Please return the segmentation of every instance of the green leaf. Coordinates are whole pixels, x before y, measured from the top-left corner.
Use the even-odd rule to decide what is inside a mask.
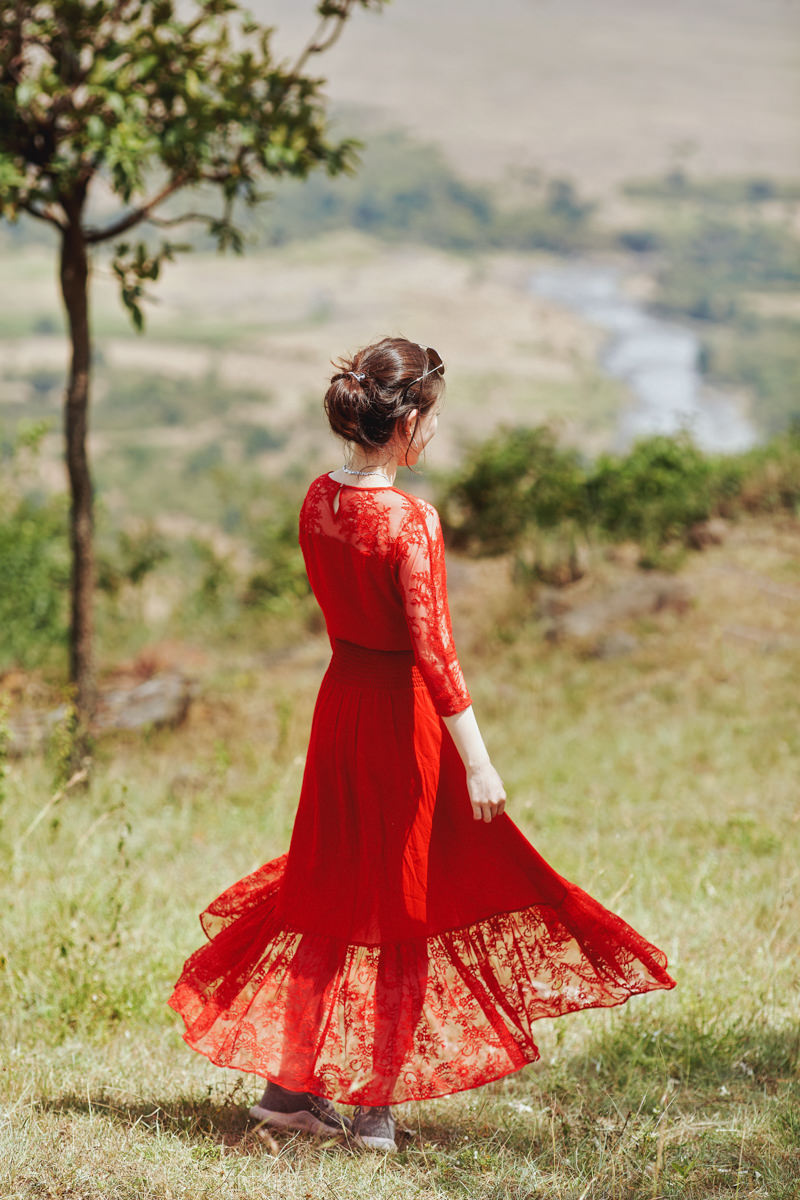
[[[86,124],[86,129],[87,135],[90,140],[98,143],[103,141],[106,135],[106,125],[102,118],[95,114],[88,117]]]
[[[15,102],[18,110],[24,110],[34,103],[40,97],[40,89],[36,81],[32,79],[26,79],[18,85],[15,91]]]
[[[113,89],[106,92],[106,105],[118,118],[124,118],[126,111],[126,105],[124,97]]]
[[[209,218],[209,228],[220,250],[242,253],[246,242],[232,215],[235,205],[254,205],[269,194],[260,184],[273,174],[303,177],[317,167],[336,175],[353,165],[348,142],[330,141],[322,80],[316,75],[295,75],[289,65],[272,57],[272,27],[262,25],[234,0],[196,0],[182,5],[170,0],[52,0],[48,3],[4,6],[0,32],[0,212],[14,220],[22,198],[48,203],[61,200],[74,212],[81,213],[100,170],[123,215],[149,202],[165,181],[179,179],[182,187],[200,183],[217,190],[222,215]],[[147,248],[119,245],[111,267],[120,285],[122,301],[138,329],[142,327],[143,284],[159,279],[162,266],[175,250]],[[335,20],[347,18],[356,7],[379,8],[381,0],[322,0],[317,11]],[[92,226],[92,241],[103,241],[103,222]],[[110,230],[117,220],[104,201],[106,228]],[[54,126],[47,117],[55,104],[60,118]],[[42,130],[46,122],[46,136],[31,137],[27,131]]]
[[[149,54],[144,56],[133,64],[132,77],[137,80],[142,80],[152,74],[159,64],[159,59],[157,55],[153,54]]]

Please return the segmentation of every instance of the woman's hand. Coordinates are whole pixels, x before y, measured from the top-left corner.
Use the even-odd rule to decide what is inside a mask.
[[[504,811],[506,795],[501,778],[491,763],[480,733],[471,705],[459,713],[442,717],[466,770],[467,785],[474,819],[489,822]]]
[[[467,771],[467,783],[474,819],[489,822],[505,810],[506,795],[501,778],[488,759],[484,763]]]

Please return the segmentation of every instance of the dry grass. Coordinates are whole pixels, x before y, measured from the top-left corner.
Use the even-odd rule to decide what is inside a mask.
[[[317,635],[269,657],[245,643],[191,650],[202,693],[184,729],[103,744],[91,790],[46,809],[54,785],[52,761],[14,762],[0,785],[0,938],[0,1195],[9,1200],[194,1200],[241,1197],[403,1200],[466,1196],[475,1200],[794,1199],[800,1186],[798,855],[800,531],[790,523],[743,522],[727,542],[685,566],[698,599],[689,615],[642,621],[634,654],[604,663],[547,646],[495,564],[453,563],[455,625],[478,714],[509,787],[514,817],[545,856],[667,950],[679,987],[616,1009],[541,1023],[542,1062],[486,1089],[400,1110],[409,1133],[392,1161],[290,1137],[264,1144],[244,1116],[258,1082],[217,1070],[185,1048],[165,1000],[182,961],[200,936],[194,914],[223,886],[286,847],[300,780],[308,723],[327,648]],[[581,189],[609,196],[605,219],[615,219],[610,190],[620,179],[664,169],[681,143],[698,146],[689,162],[700,172],[797,173],[790,6],[771,0],[659,6],[614,0],[598,22],[590,0],[551,6],[506,0],[490,9],[398,0],[378,19],[359,14],[330,61],[332,99],[375,106],[381,117],[438,138],[460,170],[494,180],[511,163],[574,175]],[[166,273],[146,340],[133,339],[102,271],[93,299],[101,352],[98,404],[125,370],[175,372],[188,388],[214,370],[221,381],[264,391],[263,420],[297,427],[286,457],[312,456],[327,449],[300,415],[318,404],[328,356],[387,330],[424,335],[456,368],[448,375],[460,429],[481,436],[499,419],[586,421],[590,393],[596,449],[623,397],[599,381],[593,365],[598,334],[523,292],[528,260],[459,261],[431,251],[389,250],[350,236],[235,262],[187,258]],[[24,416],[28,384],[10,376],[66,363],[63,338],[15,336],[58,314],[51,254],[3,257],[3,417]],[[290,40],[309,25],[294,0],[268,11]],[[442,466],[458,454],[455,420],[436,443]],[[55,433],[50,466],[52,486],[64,486]]]
[[[609,445],[627,396],[623,385],[602,376],[594,360],[603,335],[581,319],[527,293],[527,278],[545,258],[496,256],[470,260],[427,249],[386,247],[354,234],[339,234],[238,260],[188,254],[166,272],[143,339],[129,331],[110,276],[98,271],[93,291],[98,359],[89,446],[97,469],[111,474],[136,450],[166,453],[173,471],[194,449],[219,444],[225,449],[238,420],[287,435],[282,448],[263,455],[257,466],[266,477],[277,478],[299,462],[338,461],[341,451],[320,420],[321,399],[330,376],[332,355],[350,352],[384,334],[404,334],[438,347],[448,365],[448,395],[455,418],[443,423],[436,450],[437,466],[455,465],[464,439],[481,439],[500,423],[555,422],[566,436],[594,451]],[[19,336],[37,320],[58,318],[57,299],[45,249],[4,254],[0,268],[9,285],[0,301],[0,427],[12,428],[30,414],[36,372],[51,372],[55,383],[45,402],[53,430],[44,443],[40,474],[49,488],[63,489],[60,402],[66,347],[61,336]],[[105,427],[105,410],[131,373],[180,382],[186,408],[179,423]],[[104,496],[127,519],[141,514],[131,481],[125,481],[126,497]],[[201,383],[216,400],[214,410],[194,410],[190,399]]]
[[[327,650],[315,636],[266,661],[242,643],[221,651],[208,644],[201,674],[202,698],[184,730],[103,744],[90,793],[69,795],[27,834],[51,791],[51,766],[44,762],[14,763],[6,779],[3,818],[2,1121],[0,1125],[0,1194],[9,1198],[184,1200],[206,1197],[393,1198],[467,1196],[482,1200],[745,1197],[790,1200],[798,1188],[798,882],[798,614],[800,610],[800,528],[786,523],[743,522],[723,545],[691,559],[683,571],[697,598],[688,615],[657,617],[639,625],[640,648],[627,658],[598,662],[545,644],[496,564],[452,563],[453,603],[462,656],[485,732],[511,793],[515,818],[546,857],[665,948],[679,983],[674,992],[636,999],[619,1010],[576,1015],[541,1025],[542,1062],[482,1090],[399,1110],[408,1131],[401,1153],[390,1161],[282,1136],[273,1147],[250,1132],[245,1114],[259,1081],[216,1069],[186,1049],[164,1000],[183,959],[200,937],[195,914],[221,887],[286,847],[300,781],[307,726]]]
[[[550,174],[567,174],[593,194],[608,194],[621,179],[663,171],[682,151],[701,174],[744,172],[796,175],[800,169],[796,131],[798,14],[795,6],[779,0],[673,0],[667,5],[634,0],[604,0],[601,15],[596,0],[563,0],[559,3],[499,0],[491,6],[459,0],[395,0],[378,16],[356,15],[335,49],[320,62],[333,102],[373,108],[382,124],[406,125],[418,136],[438,142],[459,169],[481,179],[497,179],[507,168],[538,167]],[[291,0],[252,0],[253,12],[278,27],[279,46],[297,47],[310,29],[310,5]]]

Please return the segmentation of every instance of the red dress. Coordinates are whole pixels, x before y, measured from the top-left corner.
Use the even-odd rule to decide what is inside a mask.
[[[432,505],[392,487],[356,489],[322,475],[311,484],[300,514],[300,540],[311,585],[325,615],[333,653],[316,701],[299,804],[288,854],[269,862],[224,892],[200,917],[208,941],[188,959],[169,1002],[186,1021],[185,1041],[219,1065],[255,1073],[295,1091],[308,1091],[350,1104],[381,1105],[439,1096],[492,1081],[539,1057],[532,1028],[535,1020],[589,1007],[618,1005],[634,994],[673,986],[664,953],[548,865],[505,814],[487,824],[473,819],[463,766],[441,718],[471,703],[455,652],[446,597],[444,551],[438,515]]]

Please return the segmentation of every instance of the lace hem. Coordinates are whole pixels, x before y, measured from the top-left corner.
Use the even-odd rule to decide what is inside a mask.
[[[416,940],[378,945],[352,945],[318,934],[268,927],[274,923],[261,905],[231,921],[209,909],[203,923],[212,940],[189,959],[169,1003],[185,1020],[184,1041],[218,1065],[255,1073],[297,1091],[308,1090],[342,1103],[381,1105],[443,1096],[497,1079],[539,1058],[532,1027],[536,1020],[586,1008],[616,1006],[636,994],[675,986],[666,969],[666,957],[621,920],[576,888],[557,909],[542,905],[492,916],[470,927]]]

